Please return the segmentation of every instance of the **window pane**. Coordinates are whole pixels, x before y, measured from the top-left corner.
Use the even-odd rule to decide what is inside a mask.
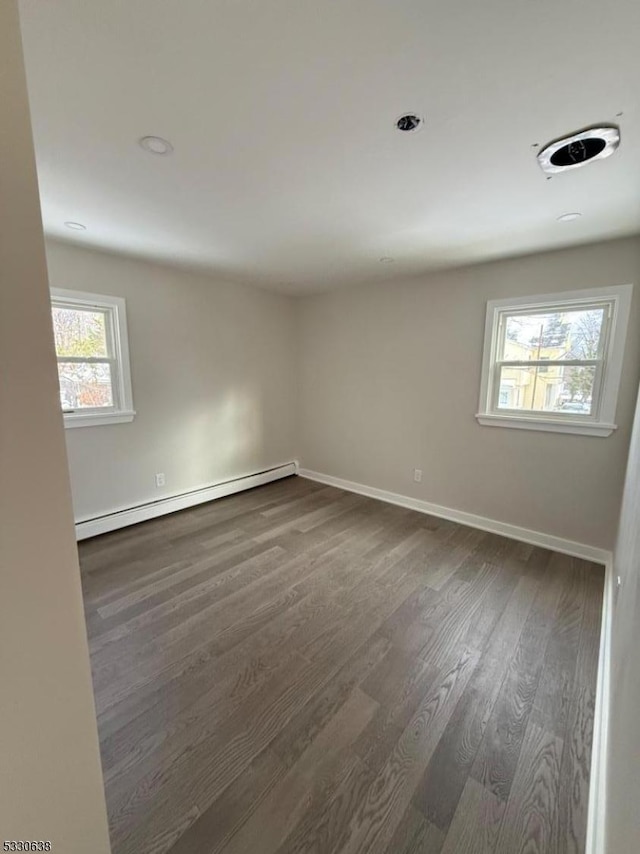
[[[501,367],[497,404],[498,409],[508,409],[535,412],[551,412],[569,415],[580,415],[587,416],[592,413],[595,372],[595,366],[566,366],[551,363],[548,367]]]
[[[499,355],[500,360],[522,360],[594,359],[598,357],[605,311],[605,307],[593,309],[565,310],[547,313],[524,315],[510,315],[506,317],[505,337],[503,354]]]
[[[67,356],[80,357],[105,357],[109,355],[107,347],[106,328],[106,316],[104,312],[99,311],[53,306],[53,318],[56,352],[59,357]]]
[[[58,366],[60,385],[60,393],[62,408],[66,410],[77,410],[85,408],[108,407],[114,406],[110,363],[79,363],[59,362]]]

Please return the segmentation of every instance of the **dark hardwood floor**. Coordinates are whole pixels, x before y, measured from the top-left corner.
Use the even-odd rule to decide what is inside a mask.
[[[584,849],[603,579],[602,567],[300,479],[289,479],[79,544],[105,782],[114,854],[291,854],[295,852],[391,854],[580,854]]]

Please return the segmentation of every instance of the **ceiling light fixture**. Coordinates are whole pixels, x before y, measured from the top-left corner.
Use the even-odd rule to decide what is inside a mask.
[[[85,231],[87,227],[83,224],[78,222],[72,221],[67,221],[63,223],[68,229],[79,231]]]
[[[612,155],[620,145],[620,133],[619,128],[612,126],[590,128],[581,132],[554,141],[537,154],[539,164],[543,171],[550,174],[558,173],[579,168],[592,161],[604,159]]]
[[[173,152],[173,147],[170,142],[160,137],[154,136],[143,136],[139,141],[139,145],[147,152],[155,155],[166,156]]]
[[[398,130],[404,133],[414,133],[420,130],[423,125],[423,119],[418,115],[414,113],[406,113],[396,119],[395,126]]]
[[[558,222],[570,222],[578,219],[583,215],[579,212],[570,212],[559,216],[557,219]]]

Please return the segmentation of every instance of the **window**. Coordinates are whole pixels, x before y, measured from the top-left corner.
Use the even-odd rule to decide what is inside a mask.
[[[621,373],[632,286],[626,285],[537,297],[489,301],[487,309],[480,406],[477,418],[482,425],[608,436],[617,428],[614,422],[617,395]]]
[[[135,414],[133,409],[128,350],[125,303],[121,298],[57,289],[52,289],[52,315],[60,388],[60,397],[66,427],[73,427],[99,425],[132,421]]]

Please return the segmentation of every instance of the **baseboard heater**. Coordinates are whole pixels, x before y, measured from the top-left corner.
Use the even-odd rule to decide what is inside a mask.
[[[163,498],[150,502],[114,511],[100,516],[78,521],[75,526],[77,540],[81,540],[184,509],[297,474],[298,464],[294,461],[254,473],[240,476],[236,478],[176,495]]]

